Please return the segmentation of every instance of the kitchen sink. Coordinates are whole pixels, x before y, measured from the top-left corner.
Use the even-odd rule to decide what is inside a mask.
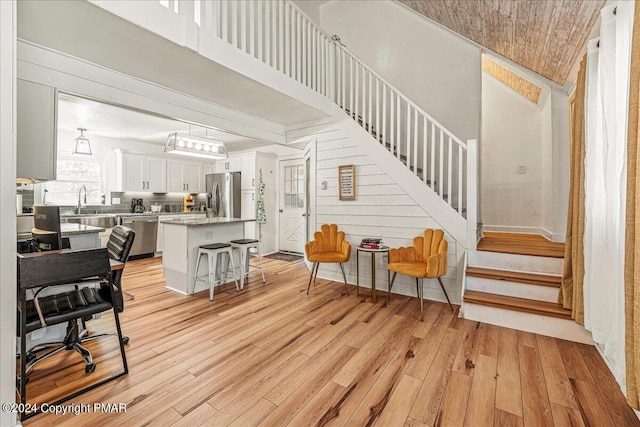
[[[93,226],[102,228],[107,229],[115,227],[117,224],[117,220],[116,215],[112,214],[83,214],[79,215],[67,216],[61,217],[62,221],[65,221],[69,223],[77,223],[85,225]]]

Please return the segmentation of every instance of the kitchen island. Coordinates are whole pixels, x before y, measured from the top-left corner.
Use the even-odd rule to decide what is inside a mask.
[[[194,286],[196,259],[199,246],[214,243],[227,243],[233,240],[244,238],[244,223],[256,221],[254,219],[232,218],[205,218],[203,219],[178,219],[164,222],[163,274],[167,282],[167,288],[185,295],[190,295],[196,292],[210,289],[205,282],[200,281]],[[206,274],[207,263],[203,261],[200,265],[200,274]]]

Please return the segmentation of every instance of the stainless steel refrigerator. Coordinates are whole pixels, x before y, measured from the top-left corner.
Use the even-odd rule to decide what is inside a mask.
[[[228,173],[206,174],[207,208],[211,209],[214,217],[237,218],[241,217],[241,172],[232,172]]]

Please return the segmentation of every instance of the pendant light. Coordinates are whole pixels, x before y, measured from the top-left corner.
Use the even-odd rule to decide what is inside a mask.
[[[205,138],[175,132],[169,135],[165,148],[165,152],[174,154],[213,159],[224,159],[228,158],[226,148],[223,142],[214,140],[209,138]]]
[[[89,139],[85,137],[83,133],[87,129],[83,128],[76,128],[80,131],[80,135],[75,140],[75,145],[72,154],[92,155],[92,152],[90,144]]]

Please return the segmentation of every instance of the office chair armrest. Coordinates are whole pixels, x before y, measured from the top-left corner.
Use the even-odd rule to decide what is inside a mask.
[[[39,319],[42,327],[46,327],[47,325],[42,310],[39,300],[40,294],[43,291],[49,287],[42,287],[35,292],[33,300],[35,309]]]

